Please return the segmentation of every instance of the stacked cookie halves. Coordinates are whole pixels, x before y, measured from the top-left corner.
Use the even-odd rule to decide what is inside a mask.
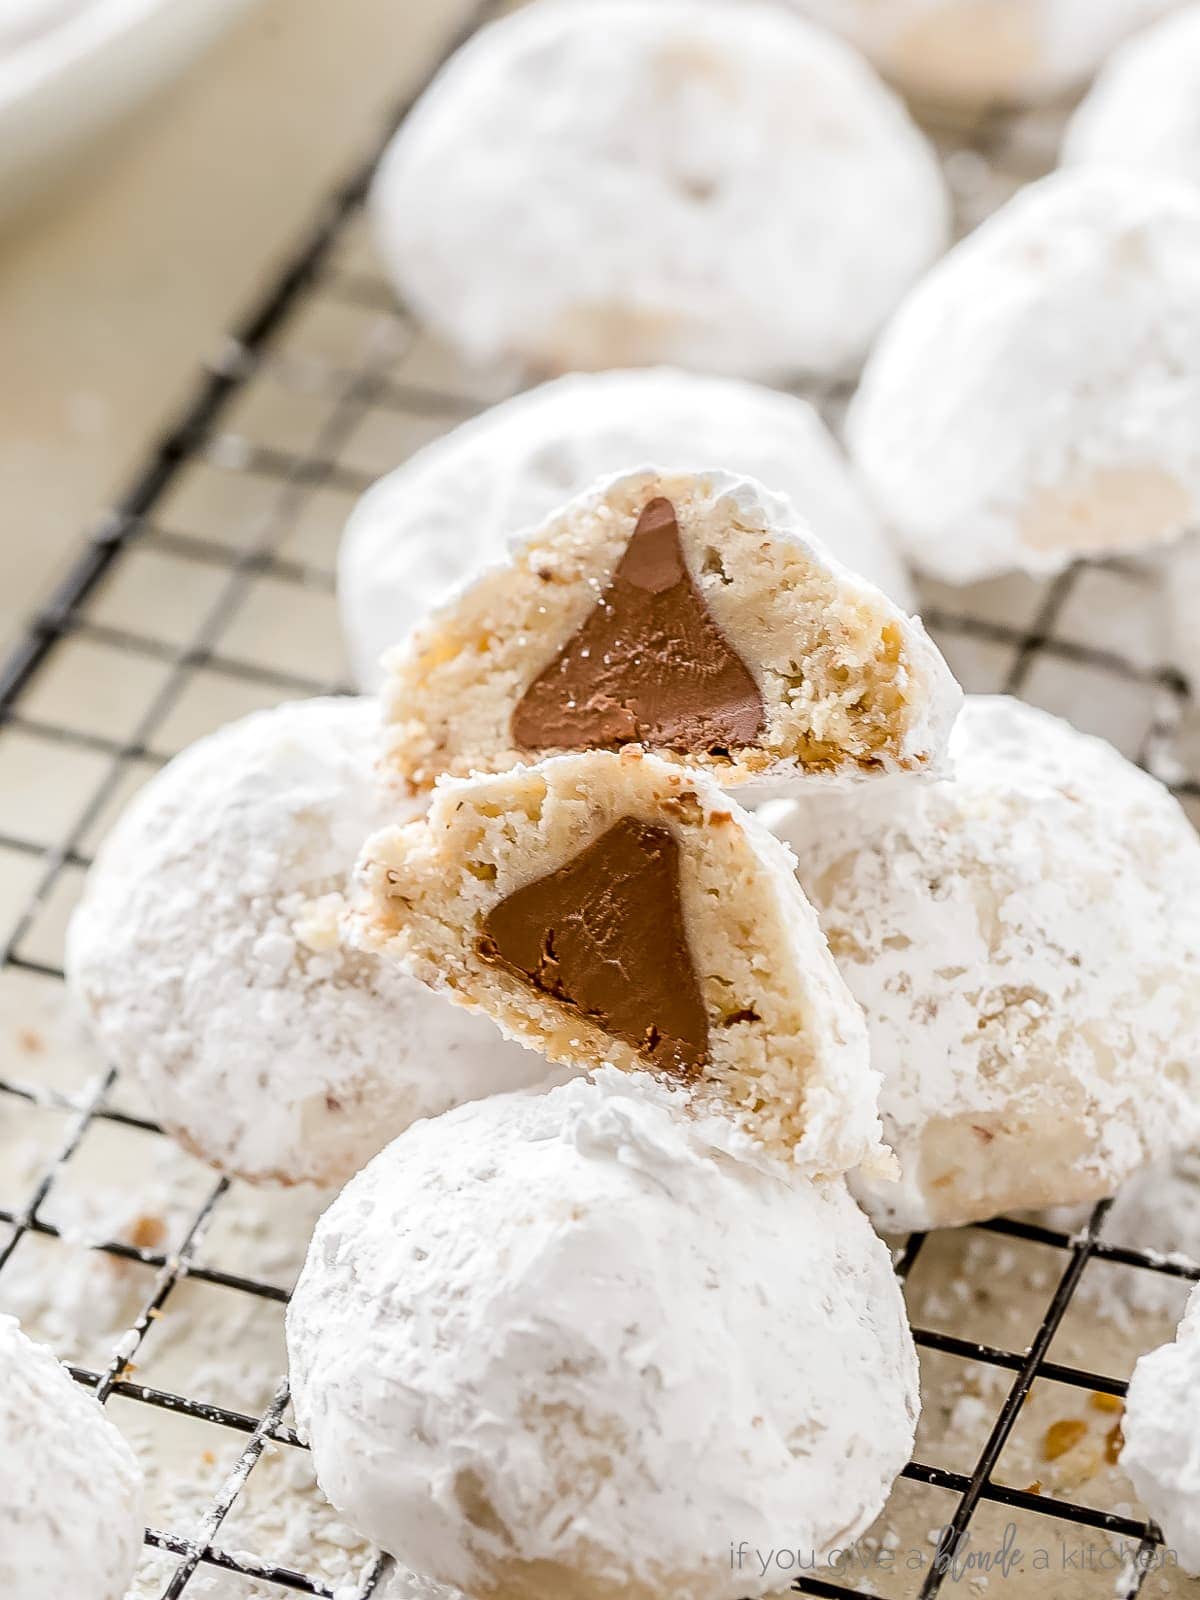
[[[382,766],[405,804],[428,808],[368,841],[348,922],[353,941],[566,1070],[550,1087],[481,1102],[410,1130],[365,1169],[323,1218],[288,1317],[296,1405],[326,1491],[350,1521],[419,1571],[475,1594],[732,1596],[787,1586],[779,1571],[752,1573],[729,1552],[788,1539],[817,1559],[871,1523],[910,1450],[918,1403],[914,1351],[888,1254],[845,1189],[850,1167],[888,1178],[864,1017],[836,967],[788,850],[737,798],[922,783],[939,770],[961,693],[920,624],[838,563],[780,498],[729,472],[645,468],[599,482],[524,536],[429,615],[387,659]]]

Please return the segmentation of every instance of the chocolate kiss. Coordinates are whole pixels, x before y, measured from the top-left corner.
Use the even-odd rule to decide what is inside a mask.
[[[512,714],[512,731],[516,747],[532,751],[560,748],[610,748],[634,742],[690,753],[721,752],[756,741],[764,725],[763,702],[754,678],[721,633],[690,576],[683,557],[675,508],[661,496],[648,502],[608,587],[582,626],[528,688]]]
[[[548,995],[637,1049],[657,1068],[687,1079],[704,1065],[708,1049],[707,1016],[687,941],[679,887],[679,847],[671,831],[626,816],[558,870],[510,894],[488,912],[477,948],[484,960],[505,969],[538,992]]]

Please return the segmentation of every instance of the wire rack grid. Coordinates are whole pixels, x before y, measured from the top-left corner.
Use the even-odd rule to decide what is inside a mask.
[[[47,820],[0,800],[0,982],[14,975],[40,985],[59,1004],[61,927],[96,840],[126,794],[186,742],[228,716],[285,698],[347,689],[336,648],[332,568],[337,529],[352,498],[405,453],[494,398],[454,364],[393,301],[362,242],[362,206],[373,159],[330,198],[291,263],[228,344],[125,498],[104,520],[0,670],[0,796],[15,749],[45,777],[58,772],[66,809]],[[1184,707],[1183,685],[1155,663],[1145,572],[1134,564],[1082,564],[1046,584],[1016,579],[965,591],[926,589],[926,618],[968,688],[1020,693],[1109,734],[1128,755],[1153,766]],[[1108,1201],[1075,1234],[1023,1219],[1001,1219],[966,1232],[1043,1249],[1053,1262],[1027,1337],[1014,1348],[915,1320],[921,1352],[986,1368],[999,1382],[995,1405],[962,1468],[916,1459],[904,1471],[908,1484],[942,1492],[948,1511],[928,1560],[902,1593],[931,1597],[962,1578],[954,1563],[985,1506],[1128,1540],[1131,1552],[1115,1592],[1110,1571],[1089,1592],[1137,1596],[1162,1536],[1135,1511],[1017,1486],[997,1470],[1035,1383],[1121,1399],[1127,1385],[1109,1369],[1051,1358],[1086,1271],[1098,1261],[1185,1281],[1200,1279],[1200,1266],[1104,1239]],[[221,1545],[221,1532],[269,1444],[300,1453],[284,1380],[257,1410],[211,1403],[187,1379],[156,1386],[134,1376],[147,1338],[185,1284],[207,1284],[282,1312],[289,1289],[266,1274],[227,1270],[200,1249],[235,1186],[209,1179],[169,1247],[137,1237],[89,1240],[89,1252],[144,1268],[146,1289],[105,1363],[71,1363],[72,1376],[98,1396],[188,1417],[241,1442],[233,1461],[208,1488],[189,1527],[148,1527],[145,1542],[167,1559],[158,1594],[174,1600],[202,1573],[227,1572],[256,1586],[239,1592],[335,1595],[329,1578]],[[40,1080],[25,1037],[0,1055],[0,1105],[53,1110],[55,1135],[22,1195],[0,1194],[0,1297],[32,1239],[66,1239],[50,1203],[94,1128],[105,1124],[161,1139],[157,1125],[123,1100],[114,1070],[62,1089]],[[1012,167],[1005,131],[980,127],[951,149],[949,166]],[[878,1593],[877,1580],[836,1573],[796,1577],[797,1592],[828,1597]],[[926,1235],[914,1235],[899,1249],[898,1270],[909,1284],[930,1250]],[[140,598],[153,579],[155,595],[178,594],[181,604],[151,618]],[[371,1560],[354,1591],[364,1599],[377,1590],[389,1564]],[[1110,647],[1094,646],[1097,607],[1120,619]],[[1194,808],[1200,786],[1176,761],[1175,790]],[[836,413],[839,395],[816,397]],[[498,7],[483,4],[472,27]]]

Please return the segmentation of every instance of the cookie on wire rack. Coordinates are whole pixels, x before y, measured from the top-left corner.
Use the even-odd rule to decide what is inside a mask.
[[[224,1171],[258,1182],[342,1182],[413,1119],[439,1112],[467,1098],[539,1081],[545,1063],[502,1038],[485,1019],[469,1017],[396,970],[344,942],[339,924],[349,875],[364,837],[398,815],[396,801],[375,776],[379,713],[371,700],[315,699],[258,712],[202,740],[180,755],[137,796],[100,851],[66,941],[68,978],[110,1060],[139,1076],[156,1116],[178,1140]]]
[[[9,1600],[124,1600],[143,1549],[143,1474],[126,1440],[92,1395],[76,1383],[50,1350],[24,1336],[15,1318],[0,1315],[0,1592]]]
[[[877,1078],[869,1066],[863,1020],[837,972],[814,914],[795,881],[792,858],[779,842],[704,777],[633,750],[562,756],[495,776],[439,783],[426,818],[378,834],[367,844],[359,869],[365,893],[354,914],[354,930],[364,945],[470,1009],[486,1011],[507,1035],[570,1067],[592,1069],[608,1064],[684,1087],[698,1107],[718,1108],[763,1146],[807,1173],[837,1174],[860,1162],[878,1164]]]
[[[852,370],[898,299],[949,242],[949,202],[935,154],[902,105],[854,50],[768,0],[693,0],[685,5],[649,0],[537,0],[479,32],[451,61],[414,109],[383,159],[370,197],[376,236],[386,266],[409,305],[471,361],[509,360],[535,373],[667,363],[754,378]]]
[[[1178,4],[1180,0],[788,0],[797,10],[836,29],[863,50],[890,81],[918,100],[971,112],[1053,102],[1084,83],[1121,40]]]
[[[1161,1528],[1164,1539],[1185,1572],[1200,1577],[1200,1290],[1198,1286],[1192,1293],[1174,1341],[1140,1358],[1131,1376],[1122,1427],[1123,1439],[1120,1463],[1147,1510]]]
[[[321,1220],[287,1315],[288,1344],[296,1413],[323,1489],[345,1520],[414,1569],[480,1600],[520,1595],[525,1600],[735,1600],[788,1587],[794,1574],[752,1556],[785,1542],[815,1563],[855,1539],[877,1515],[910,1453],[919,1405],[916,1356],[889,1255],[841,1183],[799,1183],[780,1168],[731,1156],[728,1124],[686,1116],[678,1090],[634,1091],[619,1072],[491,1099],[412,1127],[356,1177]]]
[[[1069,122],[1063,141],[1062,160],[1065,165],[1128,165],[1200,184],[1200,5],[1192,4],[1130,41],[1115,53]]]
[[[488,771],[571,750],[641,746],[676,764],[705,770],[725,787],[778,785],[810,780],[850,782],[891,772],[923,774],[936,770],[962,694],[921,624],[839,565],[799,521],[788,502],[727,471],[677,472],[648,468],[596,486],[511,546],[507,561],[484,572],[429,618],[388,661],[383,705],[390,725],[391,763],[413,793],[427,789],[440,775]]]
[[[867,1017],[873,1066],[883,1074],[884,1135],[901,1164],[898,1184],[855,1177],[856,1192],[881,1228],[921,1229],[986,1219],[1001,1212],[1101,1199],[1150,1161],[1200,1143],[1200,839],[1170,792],[1106,744],[1035,708],[1005,698],[969,697],[950,740],[951,775],[939,781],[772,804],[759,814],[796,852],[801,883],[817,910],[842,974]]]
[[[1135,552],[1169,542],[1200,519],[1200,189],[1185,182],[1118,167],[1072,168],[1026,188],[955,248],[905,300],[873,351],[847,418],[847,443],[866,489],[916,567],[950,583],[968,583],[1012,569],[1052,574],[1079,557]]]
[[[382,677],[381,659],[456,588],[503,555],[509,538],[542,522],[568,500],[595,483],[648,459],[690,468],[716,462],[783,495],[843,564],[875,584],[907,611],[915,605],[904,563],[857,485],[837,444],[814,407],[803,399],[755,384],[668,368],[570,374],[506,400],[432,442],[375,484],[358,502],[348,522],[338,555],[338,596],[346,647],[360,686],[374,690]]]

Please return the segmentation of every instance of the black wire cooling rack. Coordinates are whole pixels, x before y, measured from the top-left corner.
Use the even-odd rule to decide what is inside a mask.
[[[479,409],[487,395],[451,381],[377,275],[346,245],[358,229],[375,157],[334,194],[269,293],[232,337],[123,500],[105,518],[0,670],[0,735],[15,729],[48,752],[65,746],[100,760],[74,821],[54,843],[0,831],[0,857],[25,860],[32,883],[0,944],[0,968],[61,984],[63,971],[36,936],[39,918],[68,875],[88,865],[87,839],[120,795],[129,767],[159,765],[172,748],[164,736],[199,675],[221,685],[240,707],[346,688],[338,673],[316,678],[297,667],[307,653],[283,651],[284,661],[237,649],[238,621],[257,594],[284,616],[295,605],[295,633],[303,637],[313,597],[332,611],[332,564],[313,558],[293,536],[307,520],[315,496],[352,497],[407,448]],[[1046,584],[1019,581],[984,591],[927,591],[925,617],[969,688],[1006,690],[1093,721],[1145,765],[1182,703],[1184,688],[1137,647],[1098,650],[1076,619],[1094,612],[1098,584],[1141,606],[1144,575],[1134,566],[1082,564]],[[1010,1350],[923,1326],[914,1329],[918,1346],[1012,1376],[971,1471],[956,1471],[914,1460],[903,1476],[954,1496],[954,1509],[913,1594],[931,1598],[956,1578],[950,1559],[988,1503],[1117,1536],[1137,1551],[1115,1591],[1108,1572],[1098,1593],[1137,1596],[1161,1536],[1138,1518],[999,1482],[994,1472],[1037,1379],[1120,1398],[1124,1381],[1048,1357],[1089,1262],[1105,1261],[1180,1279],[1200,1279],[1200,1268],[1104,1241],[1105,1201],[1076,1235],[1022,1220],[999,1219],[976,1230],[1046,1247],[1056,1259],[1052,1290],[1027,1346]],[[207,1403],[186,1391],[133,1382],[131,1368],[149,1330],[183,1281],[206,1283],[281,1306],[288,1292],[263,1278],[229,1272],[196,1260],[200,1243],[231,1188],[226,1179],[213,1182],[173,1250],[161,1252],[112,1239],[93,1248],[152,1270],[152,1283],[132,1324],[103,1368],[71,1366],[74,1378],[104,1401],[114,1396],[223,1427],[244,1438],[244,1448],[191,1531],[148,1527],[146,1543],[177,1559],[160,1594],[174,1600],[205,1566],[241,1575],[271,1590],[333,1597],[328,1582],[221,1547],[220,1532],[269,1441],[297,1451],[305,1447],[284,1420],[289,1397],[285,1381],[259,1415]],[[113,1103],[115,1072],[105,1072],[81,1095],[50,1094],[0,1062],[0,1102],[52,1103],[67,1116],[64,1135],[21,1205],[0,1210],[0,1280],[27,1236],[62,1237],[43,1209],[92,1125],[108,1122],[159,1135],[155,1124]],[[92,601],[142,550],[206,578],[211,599],[182,644],[94,610]],[[125,731],[44,710],[40,689],[70,648],[83,644],[111,665],[133,660],[154,667],[153,688]],[[259,511],[250,529],[235,516],[218,532],[181,530],[163,510],[196,471],[253,486]],[[246,426],[257,384],[302,396],[305,425]],[[314,307],[335,330],[341,318],[371,336],[343,346],[325,331],[316,354],[296,354],[292,331]],[[1001,132],[978,128],[955,160],[1002,162]],[[829,1597],[867,1594],[871,1587],[806,1575],[795,1581],[797,1592]],[[907,1239],[897,1269],[907,1279],[928,1241],[920,1234]],[[388,1566],[380,1559],[359,1588],[363,1600],[374,1592]],[[1197,799],[1200,787],[1191,779],[1174,785],[1185,801]],[[1079,674],[1087,672],[1094,687],[1080,699]],[[478,6],[471,28],[497,7]]]

